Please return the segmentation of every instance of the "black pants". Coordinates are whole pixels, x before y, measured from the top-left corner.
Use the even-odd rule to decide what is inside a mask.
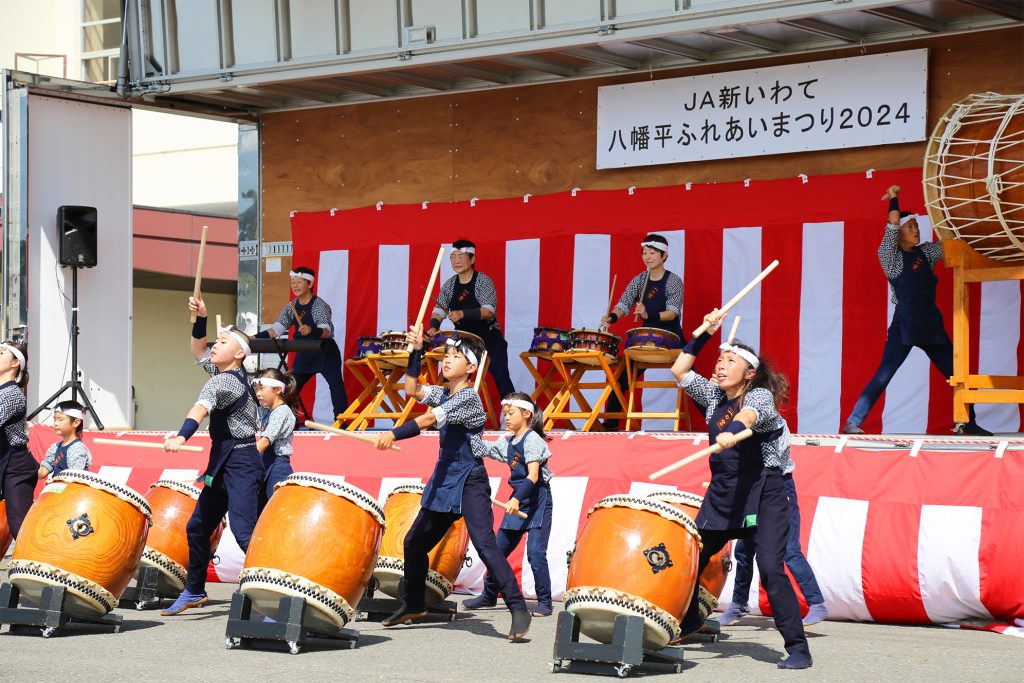
[[[324,354],[322,370],[320,372],[328,383],[334,415],[336,417],[348,408],[348,400],[343,381],[343,371],[340,353],[328,352]],[[294,372],[293,375],[296,380],[297,392],[300,392],[307,382],[318,373],[308,373]]]
[[[483,337],[489,360],[489,373],[495,384],[501,399],[516,390],[510,378],[508,366],[508,345],[500,330],[493,328]]]
[[[21,528],[26,515],[33,502],[33,495],[38,479],[37,474],[39,465],[27,450],[23,448],[15,448],[12,452],[3,476],[2,486],[3,498],[6,504],[7,525],[12,536],[16,539]]]
[[[506,605],[510,611],[526,611],[526,605],[512,569],[507,560],[498,547],[493,529],[494,521],[489,480],[485,470],[481,467],[473,471],[466,480],[462,496],[462,513],[439,512],[421,508],[406,536],[404,543],[404,600],[408,610],[421,611],[425,609],[425,585],[428,569],[428,552],[433,549],[458,518],[463,516],[471,540],[491,576],[495,578]]]
[[[765,482],[761,497],[756,526],[752,531],[748,529],[713,530],[701,529],[702,546],[699,557],[698,576],[704,571],[712,557],[720,551],[729,539],[746,538],[752,542],[761,579],[766,590],[777,628],[783,637],[786,651],[791,654],[798,653],[809,654],[798,601],[784,567],[789,531],[789,504],[782,477],[770,475]],[[684,635],[695,632],[702,624],[699,609],[698,592],[695,588],[690,605],[683,619],[682,630]]]

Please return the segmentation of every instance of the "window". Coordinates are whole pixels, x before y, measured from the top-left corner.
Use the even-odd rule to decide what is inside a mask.
[[[122,25],[120,13],[121,5],[120,0],[82,0],[82,78],[87,81],[106,83],[116,81],[121,42]]]

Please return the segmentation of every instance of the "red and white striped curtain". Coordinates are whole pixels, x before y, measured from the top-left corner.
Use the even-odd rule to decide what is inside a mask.
[[[332,306],[337,338],[347,357],[353,356],[357,337],[406,328],[417,311],[439,245],[465,237],[477,243],[477,268],[494,279],[499,296],[498,318],[509,344],[510,367],[516,388],[532,388],[532,381],[517,354],[529,348],[535,326],[596,327],[606,307],[610,284],[617,275],[615,301],[632,276],[641,271],[640,240],[648,232],[658,232],[669,240],[668,268],[684,281],[683,330],[689,334],[706,312],[729,298],[775,258],[782,265],[733,310],[742,320],[738,338],[754,346],[788,376],[792,386],[787,417],[794,432],[832,433],[839,429],[880,359],[892,310],[887,284],[876,255],[886,219],[887,203],[879,199],[889,185],[900,184],[903,209],[923,212],[920,169],[817,177],[741,183],[575,192],[484,201],[374,206],[347,211],[297,212],[292,217],[294,264],[317,269],[316,292]],[[869,432],[945,433],[952,427],[951,389],[920,350],[914,350],[863,427]],[[987,374],[1018,375],[1024,358],[1021,342],[1021,282],[994,282],[974,286],[971,299],[972,367]],[[980,405],[978,422],[994,431],[1020,430],[1020,405]],[[319,421],[329,421],[331,410],[326,386],[320,377],[305,398]],[[939,303],[949,331],[952,317],[952,273],[939,264]],[[667,411],[675,399],[668,389],[644,389],[644,405]],[[629,315],[611,330],[622,337],[633,324]],[[715,355],[709,351],[698,361],[698,370],[708,371]],[[919,220],[924,240],[933,238],[925,215]],[[668,429],[666,421],[646,421],[645,429]],[[442,276],[453,274],[445,258]]]

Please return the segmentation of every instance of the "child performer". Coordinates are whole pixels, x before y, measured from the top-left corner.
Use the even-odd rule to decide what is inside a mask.
[[[423,334],[408,333],[407,341],[415,347],[409,358],[405,387],[406,394],[431,407],[430,411],[377,436],[377,449],[387,450],[395,441],[416,436],[423,429],[438,425],[440,438],[439,459],[423,493],[421,508],[405,538],[404,605],[381,623],[387,627],[417,620],[427,615],[425,604],[425,582],[428,566],[428,553],[442,538],[456,520],[463,516],[471,540],[490,574],[494,576],[513,619],[508,640],[519,640],[528,633],[531,617],[508,561],[498,548],[493,529],[493,515],[489,479],[482,460],[487,450],[481,438],[485,417],[484,407],[469,378],[479,369],[479,361],[484,350],[475,339],[448,339],[441,372],[449,384],[444,387],[417,384],[421,371]]]
[[[0,499],[5,500],[8,529],[13,537],[17,538],[24,519],[33,501],[33,495],[37,480],[38,464],[27,449],[28,438],[25,421],[27,404],[24,392],[29,380],[27,365],[27,350],[24,344],[12,340],[0,344]]]
[[[259,498],[259,512],[261,513],[274,491],[274,487],[293,472],[289,461],[293,451],[292,441],[296,418],[294,410],[297,391],[294,376],[275,369],[268,369],[263,371],[253,383],[260,405],[258,412],[260,428],[256,444],[257,449],[263,456],[263,463],[265,475]]]
[[[680,385],[705,412],[710,440],[723,448],[710,457],[711,481],[696,519],[703,543],[699,558],[698,577],[729,539],[746,538],[752,541],[758,566],[775,619],[789,656],[777,664],[780,669],[807,669],[812,663],[796,596],[783,567],[789,533],[789,504],[782,474],[788,463],[789,430],[775,407],[784,399],[789,386],[785,378],[774,371],[748,347],[740,344],[724,344],[715,368],[715,383],[694,373],[691,369],[697,353],[719,327],[724,316],[717,308],[704,318],[710,326],[709,331],[689,341],[671,368]],[[701,628],[698,596],[696,591],[681,625],[683,637]],[[751,438],[738,442],[735,435],[749,428],[755,433]]]
[[[250,352],[248,336],[233,326],[221,329],[211,350],[206,350],[207,311],[203,300],[189,297],[189,308],[197,313],[197,322],[193,325],[191,344],[196,363],[210,375],[177,435],[164,440],[164,451],[175,452],[196,432],[201,421],[209,415],[211,447],[208,465],[202,477],[205,484],[186,528],[189,550],[189,559],[185,587],[174,603],[160,615],[171,616],[206,603],[205,585],[208,565],[211,558],[210,536],[228,511],[231,531],[243,552],[247,549],[258,514],[258,499],[264,476],[263,465],[255,444],[255,435],[258,428],[255,394],[241,365]]]
[[[547,561],[547,548],[552,526],[552,498],[549,484],[552,474],[545,464],[551,455],[546,442],[549,438],[543,430],[544,414],[525,392],[512,392],[502,402],[506,425],[513,435],[507,435],[494,442],[487,442],[486,456],[508,464],[511,471],[509,482],[514,492],[506,506],[507,513],[502,520],[497,537],[498,548],[506,558],[517,548],[524,534],[528,534],[527,543],[527,555],[534,577],[538,603],[531,616],[543,617],[552,615],[551,581]],[[482,595],[463,602],[464,608],[473,609],[495,606],[499,591],[498,582],[488,573]],[[515,514],[520,511],[527,515],[526,520]]]
[[[80,438],[83,430],[85,407],[74,401],[63,401],[57,405],[54,414],[54,430],[61,440],[51,445],[38,469],[38,478],[43,479],[51,475],[56,475],[66,470],[87,470],[92,460],[91,453]]]

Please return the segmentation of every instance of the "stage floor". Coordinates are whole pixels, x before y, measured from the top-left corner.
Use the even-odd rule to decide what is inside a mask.
[[[319,680],[354,675],[360,680],[419,681],[489,681],[584,680],[583,676],[549,673],[556,618],[535,619],[528,643],[510,644],[504,639],[510,621],[504,609],[462,613],[454,623],[416,625],[385,629],[374,621],[355,624],[362,637],[356,650],[340,650],[331,645],[309,645],[296,657],[284,650],[225,650],[224,635],[230,598],[235,586],[210,584],[211,604],[174,618],[162,618],[155,612],[117,611],[125,617],[121,634],[111,634],[83,624],[66,636],[47,640],[35,635],[11,635],[5,626],[0,634],[0,673],[24,681],[65,679],[72,664],[79,680],[146,679],[156,676],[167,681],[252,681],[256,671],[262,680]],[[858,623],[826,622],[807,628],[815,663],[810,675],[816,680],[874,681],[901,678],[905,680],[1016,680],[1024,640],[996,634],[938,627],[908,627]],[[779,671],[774,666],[783,653],[781,638],[766,617],[749,617],[726,629],[720,642],[685,646],[685,671],[705,679],[730,680],[792,680],[794,675],[810,681],[805,675]]]

